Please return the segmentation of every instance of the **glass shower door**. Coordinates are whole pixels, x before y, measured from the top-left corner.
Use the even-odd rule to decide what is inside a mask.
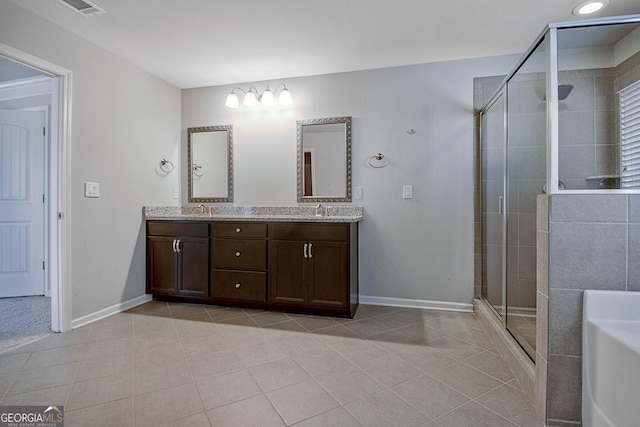
[[[504,261],[506,249],[504,245],[504,237],[506,233],[506,224],[504,215],[506,174],[506,129],[505,98],[503,90],[488,108],[481,113],[481,149],[482,169],[481,173],[482,211],[482,260],[483,264],[482,279],[482,295],[493,307],[501,317],[505,312],[505,265]]]
[[[537,265],[536,218],[537,196],[542,193],[546,182],[546,120],[547,116],[546,97],[546,42],[541,42],[507,83],[508,125],[507,156],[508,160],[507,171],[508,207],[506,211],[507,216],[506,297],[506,328],[531,358],[535,361],[536,331],[536,291]]]

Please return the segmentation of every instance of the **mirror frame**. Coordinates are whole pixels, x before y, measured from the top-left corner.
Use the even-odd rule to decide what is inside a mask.
[[[192,127],[187,128],[187,162],[188,184],[188,203],[195,203],[228,202],[233,202],[233,125],[222,125],[218,126]],[[192,133],[216,132],[219,131],[227,131],[227,197],[192,197],[193,184],[192,180],[193,176],[192,165]]]
[[[322,202],[352,202],[351,149],[352,142],[351,135],[351,116],[340,117],[315,119],[298,120],[297,123],[297,201],[305,203]],[[345,197],[304,196],[303,169],[304,171],[303,136],[303,127],[307,125],[340,124],[345,124],[346,166],[346,182]]]

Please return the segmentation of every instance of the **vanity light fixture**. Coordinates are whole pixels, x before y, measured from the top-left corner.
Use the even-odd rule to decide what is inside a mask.
[[[589,15],[601,10],[609,4],[609,0],[589,0],[577,6],[573,9],[572,14],[578,16]]]
[[[235,91],[238,90],[244,93],[243,101],[243,105],[247,107],[252,107],[258,104],[258,102],[263,105],[270,106],[275,105],[275,94],[280,90],[278,98],[278,103],[282,105],[288,105],[292,104],[292,98],[290,93],[285,84],[279,84],[273,92],[270,89],[268,85],[263,93],[259,94],[258,90],[253,86],[250,87],[248,91],[246,91],[240,88],[234,88],[231,93],[227,96],[225,105],[230,108],[239,108],[239,99]]]

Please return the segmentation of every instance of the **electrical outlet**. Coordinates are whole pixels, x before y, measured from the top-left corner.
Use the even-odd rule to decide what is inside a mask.
[[[179,199],[179,188],[177,187],[173,187],[173,199]]]
[[[99,198],[100,196],[100,184],[95,182],[85,182],[85,197],[88,198]]]

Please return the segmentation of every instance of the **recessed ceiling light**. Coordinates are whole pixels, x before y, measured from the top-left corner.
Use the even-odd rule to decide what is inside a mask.
[[[592,14],[602,9],[609,4],[609,0],[589,0],[577,6],[573,9],[572,13],[577,16],[581,16],[585,15]]]

